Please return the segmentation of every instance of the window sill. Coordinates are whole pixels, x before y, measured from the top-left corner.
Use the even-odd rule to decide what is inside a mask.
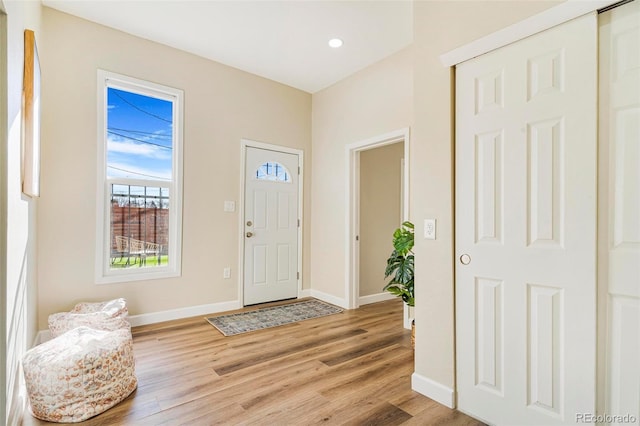
[[[107,275],[96,276],[96,285],[107,284],[124,283],[136,281],[154,280],[179,277],[180,277],[182,272],[167,268],[158,268],[157,270],[151,271],[140,270],[138,271],[134,271],[130,269],[123,271],[111,272]]]

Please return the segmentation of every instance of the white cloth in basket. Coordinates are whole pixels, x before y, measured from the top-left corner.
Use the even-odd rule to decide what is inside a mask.
[[[64,312],[51,314],[48,318],[49,329],[52,337],[57,337],[68,331],[80,326],[85,326],[99,330],[111,331],[122,328],[130,329],[130,325],[127,319],[128,311],[125,299],[121,298],[106,302],[90,303],[83,302],[78,304],[69,312]]]
[[[125,298],[119,298],[105,302],[98,302],[94,303],[84,302],[76,304],[74,308],[69,312],[79,314],[84,313],[103,312],[113,317],[126,317],[128,314],[128,310]]]

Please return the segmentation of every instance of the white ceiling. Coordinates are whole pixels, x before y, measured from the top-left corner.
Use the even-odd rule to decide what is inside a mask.
[[[407,46],[412,42],[413,30],[412,4],[411,0],[344,0],[340,1],[318,0],[259,1],[235,0],[42,0],[44,5],[85,19],[176,48],[313,93],[327,87]],[[334,37],[344,39],[344,46],[338,49],[328,47],[328,40]]]

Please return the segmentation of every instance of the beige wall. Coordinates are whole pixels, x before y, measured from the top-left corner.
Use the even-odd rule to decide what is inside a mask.
[[[311,164],[311,96],[307,93],[208,60],[86,21],[48,8],[43,8],[43,28],[48,49],[41,56],[43,72],[43,91],[42,190],[39,212],[39,326],[45,329],[49,313],[71,308],[75,302],[126,297],[132,315],[238,300],[238,213],[223,213],[223,201],[230,200],[240,201],[240,141],[245,138],[304,150],[306,164]],[[184,90],[184,168],[183,251],[182,276],[178,278],[98,285],[94,282],[94,267],[96,224],[96,128],[97,106],[96,72],[98,68],[178,88]],[[310,166],[305,171],[304,282],[309,283]],[[232,266],[232,279],[223,281],[222,274],[224,266]]]
[[[454,387],[455,374],[454,353],[453,216],[453,110],[453,91],[454,77],[451,69],[443,67],[439,60],[439,55],[537,13],[558,3],[541,1],[475,1],[418,1],[414,3],[414,38],[415,58],[414,81],[415,89],[414,103],[415,125],[412,130],[410,165],[412,196],[410,218],[416,222],[416,236],[423,235],[423,219],[437,218],[437,241],[428,241],[417,237],[415,249],[416,259],[416,358],[415,372],[422,376],[450,388]]]
[[[0,405],[0,424],[15,424],[24,407],[24,402],[18,394],[19,373],[19,362],[26,350],[31,347],[37,331],[36,222],[37,200],[21,195],[21,101],[23,81],[24,43],[24,29],[34,30],[39,48],[43,52],[44,46],[41,30],[41,9],[40,2],[5,1],[0,9],[6,12],[6,22],[7,50],[2,62],[7,64],[6,73],[0,71],[0,78],[6,79],[0,96],[3,134],[0,140],[0,170],[2,174],[0,185],[1,227],[0,236],[1,254],[6,262],[0,265],[0,283],[2,306],[2,355]],[[6,237],[6,258],[4,251]]]
[[[406,127],[410,127],[412,118],[413,70],[413,58],[411,48],[407,48],[328,88],[314,94],[312,103],[313,129],[313,168],[312,199],[313,211],[311,241],[312,246],[311,283],[313,290],[345,301],[345,262],[346,202],[346,145],[364,140]]]
[[[401,225],[401,194],[402,172],[401,161],[404,155],[404,143],[400,142],[377,148],[367,150],[360,152],[360,242],[359,297],[383,293],[383,288],[388,279],[383,278],[387,259],[393,249],[392,244],[393,231]]]

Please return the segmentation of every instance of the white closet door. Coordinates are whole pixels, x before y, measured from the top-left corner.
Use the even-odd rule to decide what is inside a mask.
[[[612,418],[611,424],[629,424],[631,415],[636,421],[630,424],[640,424],[640,1],[635,1],[600,15],[600,150],[601,154],[600,233],[601,260],[600,277],[608,290],[600,301],[608,307],[607,326],[606,377],[607,375],[604,413],[621,416]]]
[[[458,65],[456,73],[456,335],[458,408],[489,423],[500,425],[537,425],[576,424],[576,414],[595,412],[596,285],[597,17],[595,12]]]

